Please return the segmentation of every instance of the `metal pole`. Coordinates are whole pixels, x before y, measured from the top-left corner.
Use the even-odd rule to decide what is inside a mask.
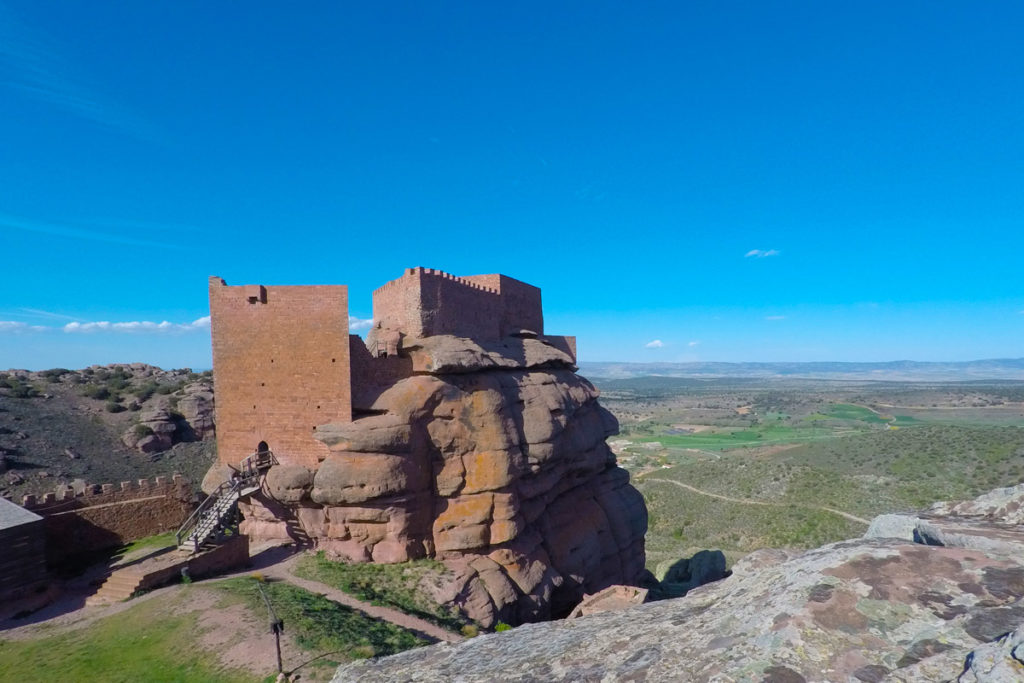
[[[268,598],[261,585],[257,581],[256,586],[264,600],[270,616],[270,625],[271,631],[275,636],[276,653],[278,673],[283,673],[283,668],[280,644],[280,635],[284,628],[283,621],[278,618]]]

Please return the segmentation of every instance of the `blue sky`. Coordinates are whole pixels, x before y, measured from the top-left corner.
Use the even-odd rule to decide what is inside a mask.
[[[371,317],[371,290],[416,264],[460,274],[503,272],[543,288],[548,332],[578,335],[581,360],[953,360],[1024,356],[1024,225],[1024,5],[1017,3],[908,2],[552,3],[46,3],[0,0],[0,367],[35,368],[140,361],[169,366],[209,367],[206,278],[217,274],[232,284],[349,284],[351,316]]]

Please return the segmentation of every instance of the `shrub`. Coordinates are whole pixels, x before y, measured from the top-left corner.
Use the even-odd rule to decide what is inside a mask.
[[[117,376],[112,378],[107,382],[107,386],[111,389],[115,391],[119,391],[125,389],[129,384],[128,380],[123,377]]]
[[[495,628],[495,632],[503,632],[512,630],[513,628],[512,626],[506,623],[499,621]]]
[[[159,386],[154,380],[149,380],[142,384],[135,389],[133,393],[140,401],[146,401],[156,392]]]
[[[141,424],[137,424],[134,428],[134,434],[140,439],[154,434],[153,430],[149,426]]]
[[[179,386],[176,382],[175,384],[163,384],[159,385],[156,389],[156,393],[163,395],[167,395],[172,393],[178,390]]]
[[[479,635],[479,631],[478,627],[474,624],[465,624],[461,629],[462,635],[468,638],[473,638]]]
[[[70,370],[63,368],[56,368],[42,371],[41,376],[45,378],[48,383],[57,383],[60,381],[61,377],[71,372]]]
[[[81,391],[81,395],[90,398],[98,400],[105,400],[111,398],[111,392],[107,387],[99,384],[86,384]]]
[[[6,383],[10,390],[9,395],[15,398],[28,398],[38,396],[39,392],[31,385],[21,382],[15,378],[8,378]]]
[[[111,400],[107,402],[105,407],[108,412],[113,413],[117,413],[122,412],[126,410],[125,406],[122,405],[115,400]]]

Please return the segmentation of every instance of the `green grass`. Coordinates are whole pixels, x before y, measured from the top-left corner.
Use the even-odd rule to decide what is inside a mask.
[[[689,556],[702,549],[721,549],[731,562],[754,550],[765,547],[812,548],[831,541],[858,536],[863,532],[864,527],[834,514],[805,507],[787,506],[780,507],[756,506],[720,500],[687,492],[671,484],[644,481],[643,477],[634,482],[644,495],[649,511],[649,529],[646,539],[647,567],[654,571],[659,564]]]
[[[727,496],[782,503],[782,508],[723,502],[639,477],[633,481],[645,496],[652,518],[647,539],[649,566],[705,548],[717,548],[736,555],[762,547],[807,548],[863,534],[864,526],[812,507],[827,506],[869,519],[880,513],[921,509],[938,500],[966,500],[997,487],[1024,482],[1024,428],[1012,426],[996,427],[927,425],[904,429],[864,430],[846,437],[803,443],[791,449],[768,456],[752,456],[740,451],[725,452],[716,457],[690,458],[676,466],[647,475],[653,478],[673,479],[705,491]]]
[[[215,583],[217,589],[242,597],[249,608],[266,615],[266,606],[257,589],[257,582],[266,593],[278,617],[283,620],[286,629],[301,647],[317,654],[331,654],[321,661],[322,665],[336,665],[344,661],[392,654],[428,644],[411,632],[388,622],[372,619],[356,611],[298,587],[284,582],[258,582],[252,578],[238,578]]]
[[[635,439],[640,442],[658,442],[667,448],[682,448],[715,451],[723,451],[747,447],[756,447],[825,439],[833,437],[832,429],[824,427],[793,427],[784,425],[767,424],[738,429],[717,429],[691,434],[656,434],[639,436]]]
[[[176,542],[175,532],[171,531],[135,540],[123,546],[116,551],[116,556],[124,556],[138,550],[151,548],[158,549],[174,546]]]
[[[0,678],[23,683],[61,681],[116,683],[145,681],[155,683],[206,683],[213,681],[228,683],[253,681],[253,675],[242,671],[226,669],[218,664],[215,655],[195,649],[196,614],[176,615],[168,608],[172,598],[153,599],[74,631],[29,641],[0,640]]]
[[[426,620],[458,633],[468,621],[432,600],[422,586],[424,582],[441,579],[448,571],[442,563],[427,559],[395,564],[351,564],[329,560],[321,552],[316,555],[303,557],[296,566],[295,574],[336,588],[368,602],[393,608]]]
[[[824,415],[831,418],[846,420],[851,420],[865,422],[875,424],[882,424],[890,422],[876,413],[865,407],[852,404],[840,403],[836,403],[831,405],[827,411],[823,411]]]

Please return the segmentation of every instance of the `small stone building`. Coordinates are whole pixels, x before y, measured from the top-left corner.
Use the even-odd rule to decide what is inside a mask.
[[[0,498],[0,588],[0,602],[19,599],[28,595],[32,589],[43,583],[46,578],[45,535],[43,518],[8,500]]]

